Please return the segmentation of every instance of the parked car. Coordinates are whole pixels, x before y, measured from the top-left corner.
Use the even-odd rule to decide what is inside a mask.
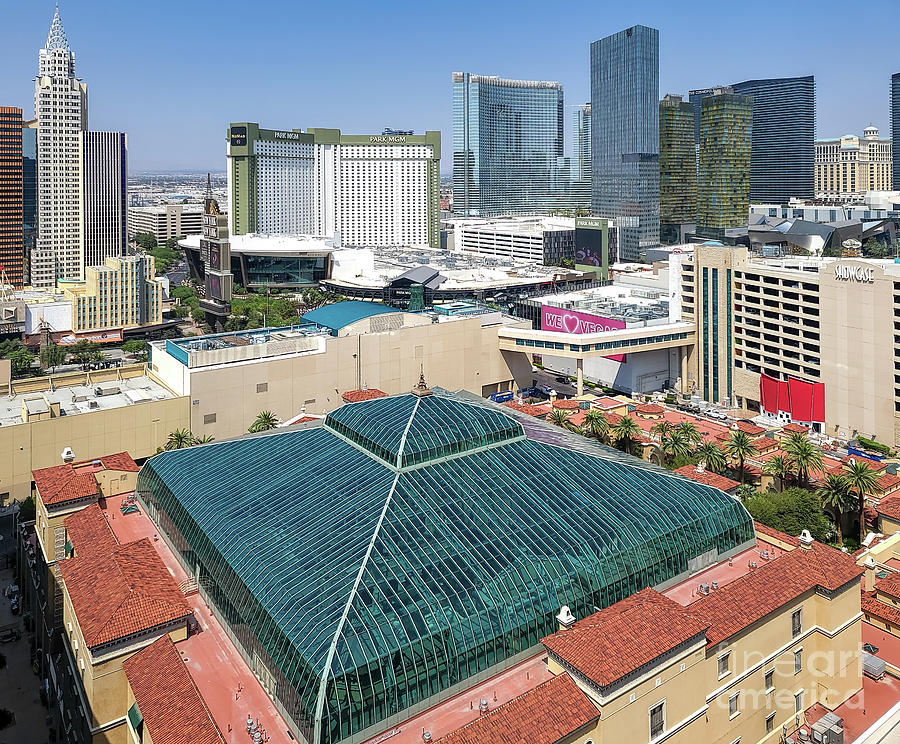
[[[10,609],[13,614],[18,615],[20,611],[20,603],[18,597],[14,597],[10,603]]]
[[[544,396],[548,397],[554,392],[552,388],[546,385],[536,387]]]
[[[21,638],[21,633],[14,628],[11,628],[0,632],[0,643],[7,643],[16,641]]]
[[[10,584],[12,585],[8,585],[4,591],[4,595],[8,598],[11,598],[18,595],[19,591],[19,587],[15,584]]]
[[[500,392],[496,392],[490,395],[490,400],[494,402],[501,403],[506,402],[511,400],[515,397],[513,391],[504,391]]]
[[[566,376],[561,375],[556,377],[555,376],[555,381],[558,382],[568,384],[571,382],[570,378]]]

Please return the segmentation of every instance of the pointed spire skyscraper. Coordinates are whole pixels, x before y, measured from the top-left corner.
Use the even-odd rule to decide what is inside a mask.
[[[39,51],[39,70],[35,82],[35,115],[38,127],[37,179],[38,183],[38,237],[30,258],[31,284],[40,287],[52,287],[58,279],[83,279],[84,233],[82,214],[83,181],[81,149],[83,132],[87,130],[87,86],[75,77],[75,54],[70,50],[57,5],[50,27],[45,47]]]

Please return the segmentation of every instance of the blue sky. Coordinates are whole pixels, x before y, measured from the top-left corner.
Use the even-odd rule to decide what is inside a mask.
[[[900,51],[896,39],[897,0],[875,0],[866,6],[829,0],[660,2],[543,2],[492,0],[440,2],[331,2],[203,0],[61,0],[61,13],[80,76],[88,82],[91,129],[128,131],[131,169],[224,169],[224,131],[229,121],[252,120],[269,127],[337,127],[348,133],[379,133],[383,127],[442,130],[444,154],[451,149],[450,72],[459,70],[510,77],[561,81],[565,87],[567,152],[571,135],[570,106],[589,99],[589,43],[637,22],[660,28],[660,94],[755,78],[816,74],[819,137],[860,131],[870,121],[887,133],[890,74],[900,71]],[[4,3],[0,33],[0,105],[20,106],[31,116],[38,50],[44,43],[54,8],[51,0]],[[442,171],[450,171],[449,157],[443,158]]]

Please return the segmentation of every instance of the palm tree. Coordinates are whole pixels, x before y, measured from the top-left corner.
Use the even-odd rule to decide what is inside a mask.
[[[698,444],[702,440],[702,436],[695,424],[689,421],[681,421],[675,428],[686,440],[689,444],[694,445]]]
[[[641,435],[641,430],[632,417],[626,416],[622,416],[621,418],[612,429],[612,435],[620,449],[628,454],[632,454],[633,442]]]
[[[690,457],[692,450],[691,444],[676,428],[668,434],[663,437],[661,443],[661,448],[663,452],[667,457],[669,461],[673,463],[681,459]]]
[[[800,484],[805,487],[809,485],[809,471],[822,470],[823,464],[821,451],[811,442],[805,434],[797,432],[791,434],[787,442],[783,445],[783,449],[786,453],[791,466],[796,470]]]
[[[843,476],[847,482],[850,490],[856,494],[858,501],[860,540],[861,545],[866,535],[865,514],[865,500],[867,496],[875,492],[878,482],[878,474],[862,461],[851,458],[844,466]]]
[[[674,425],[667,421],[663,420],[651,427],[650,433],[656,435],[661,442],[672,430]]]
[[[738,430],[734,430],[730,434],[725,446],[726,451],[732,459],[737,459],[741,485],[743,484],[745,475],[744,468],[744,464],[746,459],[755,455],[757,451],[755,446],[750,438],[745,432]]]
[[[560,427],[567,427],[570,411],[567,409],[562,409],[554,408],[549,415],[548,420],[553,424]]]
[[[210,435],[204,435],[200,437],[194,438],[194,444],[197,445],[205,444],[213,442],[216,439]]]
[[[838,543],[843,546],[843,540],[841,523],[842,513],[851,509],[855,506],[854,500],[850,492],[850,487],[846,478],[842,475],[832,473],[826,475],[823,485],[818,492],[823,505],[834,509]]]
[[[597,409],[589,409],[585,414],[582,428],[586,436],[594,437],[599,440],[603,439],[609,430],[609,422],[603,413]]]
[[[789,459],[782,455],[773,455],[770,459],[765,462],[763,466],[763,471],[778,478],[779,488],[779,492],[783,491],[784,485],[784,481],[791,475],[791,463]]]
[[[276,415],[270,411],[264,410],[259,413],[255,420],[248,429],[249,433],[254,433],[268,431],[274,429],[279,425],[280,421]]]
[[[194,443],[194,438],[189,430],[185,429],[177,429],[169,434],[164,450],[173,450],[191,447]]]
[[[701,461],[705,463],[705,468],[711,472],[720,473],[725,464],[725,455],[721,448],[712,442],[703,442],[696,448],[696,453]]]

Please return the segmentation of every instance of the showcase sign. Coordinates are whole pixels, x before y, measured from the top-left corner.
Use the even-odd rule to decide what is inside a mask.
[[[862,266],[839,263],[835,265],[835,278],[840,281],[852,281],[862,283],[874,283],[874,268]]]
[[[626,323],[621,320],[605,318],[601,316],[545,305],[542,308],[541,330],[577,335],[582,334],[593,334],[617,330],[626,329]],[[607,358],[617,361],[624,361],[625,354],[608,356]]]

